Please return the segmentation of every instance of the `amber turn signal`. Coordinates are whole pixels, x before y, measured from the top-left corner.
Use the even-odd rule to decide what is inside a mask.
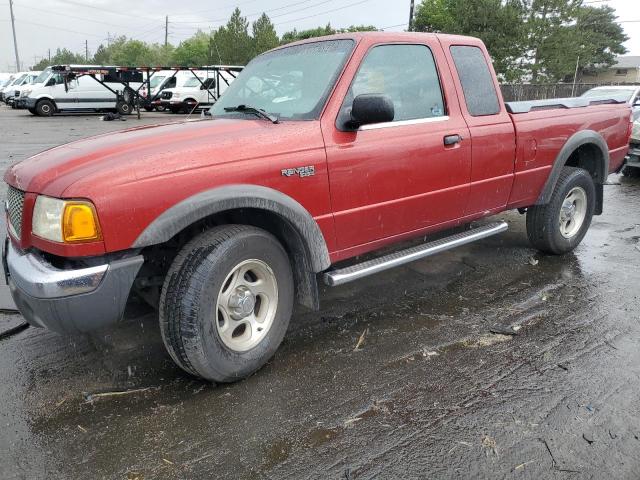
[[[63,217],[63,241],[69,243],[101,240],[102,236],[95,209],[92,203],[72,201],[70,202],[65,202],[65,207]]]

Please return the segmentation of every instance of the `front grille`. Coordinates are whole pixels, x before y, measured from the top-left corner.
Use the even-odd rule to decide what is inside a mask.
[[[167,100],[172,98],[172,94],[173,92],[166,91],[162,93],[161,98]]]
[[[24,202],[25,193],[13,187],[9,186],[7,196],[7,200],[6,204],[10,225],[16,237],[21,239],[21,231]]]

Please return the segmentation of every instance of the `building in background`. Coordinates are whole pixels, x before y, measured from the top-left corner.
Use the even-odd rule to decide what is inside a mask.
[[[613,65],[606,70],[589,74],[584,71],[582,81],[588,83],[608,84],[617,83],[626,83],[635,84],[640,83],[640,56],[621,56],[617,58],[617,63]]]

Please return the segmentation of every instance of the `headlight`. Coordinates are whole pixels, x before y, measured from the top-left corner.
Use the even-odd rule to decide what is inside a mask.
[[[33,90],[28,89],[26,90],[22,90],[21,95],[19,96],[24,97],[28,97],[32,91]]]
[[[38,196],[35,203],[32,222],[32,232],[37,236],[52,241],[63,243],[72,243],[98,240],[102,238],[95,208],[92,203],[86,201],[62,200],[44,196]]]

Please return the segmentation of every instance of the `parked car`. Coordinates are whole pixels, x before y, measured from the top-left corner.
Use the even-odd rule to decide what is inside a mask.
[[[624,176],[632,177],[636,177],[640,176],[640,119],[638,119],[634,122],[630,141],[629,150],[625,160],[625,164],[621,171]]]
[[[593,88],[582,94],[582,97],[589,98],[603,97],[608,98],[618,98],[622,100],[626,100],[631,107],[634,115],[634,120],[640,118],[640,85],[614,85],[610,86],[602,86]]]
[[[274,354],[286,332],[295,302],[316,310],[319,305],[318,281],[339,285],[507,230],[507,223],[496,220],[407,249],[399,249],[402,241],[462,226],[505,210],[526,210],[526,229],[532,245],[555,255],[570,252],[581,242],[595,216],[603,211],[603,185],[609,173],[619,168],[626,154],[631,127],[631,109],[625,101],[581,98],[504,103],[488,52],[479,39],[441,34],[368,32],[338,35],[285,45],[254,58],[209,111],[211,118],[133,129],[86,139],[49,149],[6,170],[8,234],[3,260],[15,304],[31,324],[63,333],[86,332],[119,322],[132,290],[157,307],[161,333],[169,355],[185,372],[217,382],[232,382],[254,373]],[[358,256],[393,246],[397,250],[361,261]]]
[[[218,76],[214,70],[208,71],[204,70],[193,73],[197,74],[187,78],[177,86],[165,89],[161,97],[161,103],[173,113],[185,112],[189,112],[210,107],[225,90],[230,83],[236,78],[227,71],[221,69]],[[220,85],[215,84],[220,80]],[[234,68],[243,68],[241,67],[231,67]],[[220,68],[216,66],[214,68]]]
[[[105,111],[116,111],[122,114],[128,114],[132,112],[132,102],[118,100],[114,91],[121,91],[125,89],[124,85],[114,79],[110,78],[108,74],[99,73],[94,76],[109,85],[110,90],[88,75],[80,75],[75,78],[70,78],[65,86],[63,74],[48,68],[48,74],[45,80],[33,88],[25,100],[26,107],[32,114],[42,116],[50,116],[58,112],[71,111],[75,112],[90,111],[96,112]],[[130,83],[131,89],[137,89],[142,82]],[[96,69],[107,68],[95,66]]]

